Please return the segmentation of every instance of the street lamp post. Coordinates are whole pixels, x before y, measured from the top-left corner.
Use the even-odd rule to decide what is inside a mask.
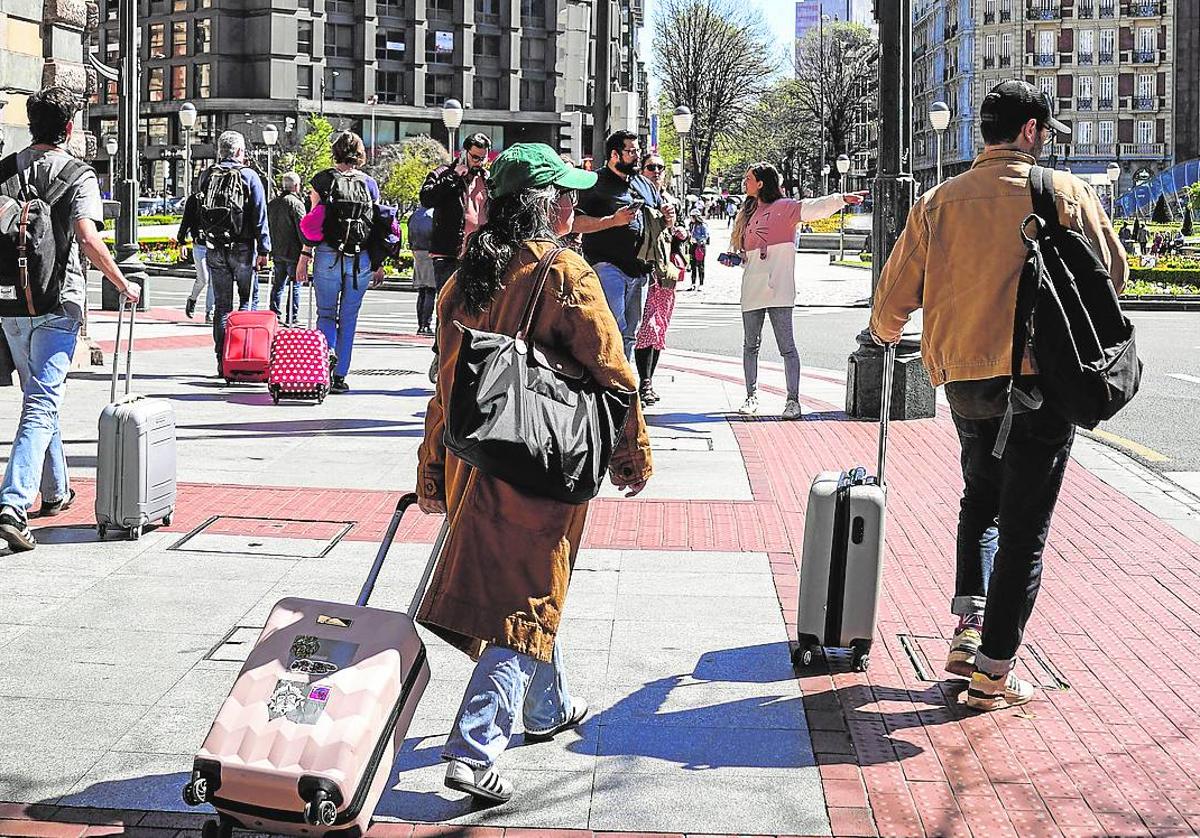
[[[943,133],[948,128],[951,117],[949,106],[945,102],[937,101],[931,104],[928,114],[930,122],[936,134],[936,181],[939,185],[943,179],[942,161],[943,153]]]
[[[1121,173],[1120,166],[1115,162],[1111,162],[1106,169],[1106,174],[1110,184],[1110,218],[1115,219],[1115,202],[1117,187]]]
[[[687,141],[693,125],[694,116],[689,107],[681,105],[675,108],[672,118],[675,130],[680,139],[682,160],[681,165],[684,178],[683,182],[684,186],[683,195],[685,202],[688,191],[687,166]]]
[[[116,180],[118,143],[116,136],[112,135],[108,135],[105,140],[105,149],[108,157],[109,173],[109,191],[110,197],[115,198],[117,187],[117,178]]]
[[[845,175],[849,171],[851,162],[847,155],[841,154],[836,159],[836,167],[839,175],[838,182],[838,186],[841,191],[845,193],[844,182]],[[844,221],[845,209],[844,202],[840,210],[839,227],[839,261],[844,261],[844,237],[845,225]]]
[[[827,176],[829,170],[826,162],[825,151],[825,107],[826,103],[825,84],[826,70],[824,60],[824,24],[831,16],[822,13],[819,17],[819,93],[820,101],[819,118],[820,137],[819,160],[823,177]],[[827,194],[827,183],[823,183],[823,194]]]
[[[457,99],[447,99],[443,106],[441,114],[443,123],[448,130],[450,151],[452,155],[456,155],[458,150],[457,137],[457,130],[463,122],[464,112],[462,104]]]
[[[271,197],[273,180],[272,167],[272,152],[278,138],[278,130],[274,124],[268,123],[262,127],[262,140],[266,148],[266,177],[267,187],[266,191],[268,200]]]
[[[378,103],[378,97],[375,93],[368,98],[367,103],[370,107],[371,133],[371,161],[373,165],[376,160],[376,107]]]
[[[191,166],[190,133],[197,120],[197,109],[191,102],[185,102],[180,108],[178,115],[183,134],[184,184],[185,194],[190,193],[192,176]]]
[[[676,186],[676,190],[680,197],[684,197],[684,190],[681,188],[682,184],[682,161],[677,158],[673,160],[671,166],[672,172]]]
[[[824,164],[821,169],[822,181],[822,194],[828,194],[828,176],[831,170],[829,164]]]

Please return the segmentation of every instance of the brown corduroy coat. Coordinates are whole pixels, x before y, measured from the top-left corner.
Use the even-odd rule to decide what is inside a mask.
[[[422,498],[446,501],[452,527],[416,619],[471,656],[478,657],[485,644],[500,645],[549,662],[587,515],[588,504],[574,505],[527,494],[502,481],[476,472],[445,449],[442,433],[463,334],[452,323],[512,335],[516,331],[532,289],[536,264],[551,243],[536,241],[523,248],[508,267],[503,287],[484,313],[468,314],[454,276],[444,286],[438,302],[439,377],[426,414],[425,435],[419,454],[418,492]],[[556,257],[547,278],[531,337],[535,343],[580,362],[599,385],[633,392],[639,383],[624,354],[622,339],[596,274],[580,255],[568,250]],[[651,451],[640,403],[635,399],[623,438],[611,461],[609,472],[623,483],[645,481],[652,473]]]

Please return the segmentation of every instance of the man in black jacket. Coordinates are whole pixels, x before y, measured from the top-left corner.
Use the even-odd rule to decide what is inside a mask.
[[[269,202],[267,208],[268,224],[272,245],[272,259],[274,266],[271,288],[270,307],[284,322],[294,323],[298,322],[299,302],[299,291],[296,285],[296,269],[303,244],[299,228],[300,223],[306,213],[305,201],[300,197],[301,179],[296,172],[286,172],[281,179],[283,190],[280,195]],[[290,302],[285,313],[283,306],[285,293]]]
[[[191,239],[193,260],[196,276],[192,289],[185,303],[185,313],[188,318],[193,317],[200,294],[206,292],[205,322],[211,324],[214,306],[214,294],[209,275],[206,259],[207,247],[203,232],[200,226],[200,196],[194,184],[192,191],[186,200],[177,237],[177,243],[183,248]]]
[[[463,150],[451,164],[439,167],[428,174],[420,192],[420,201],[424,207],[434,210],[434,223],[430,251],[438,291],[456,269],[467,237],[487,221],[488,183],[484,168],[492,142],[487,135],[478,132],[470,135],[463,141]]]

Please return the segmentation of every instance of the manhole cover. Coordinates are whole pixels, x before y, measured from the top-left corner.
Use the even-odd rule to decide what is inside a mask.
[[[656,450],[694,452],[711,452],[714,448],[711,436],[705,435],[668,435],[651,433],[650,437],[652,446]]]
[[[355,376],[402,376],[419,374],[418,371],[399,369],[365,369],[351,370],[348,375]]]
[[[321,520],[279,519],[242,516],[214,515],[167,548],[180,551],[293,558],[320,558],[326,555],[353,526],[353,522]]]
[[[204,660],[244,663],[262,630],[263,626],[236,625],[205,655]]]
[[[904,634],[898,634],[899,642],[919,679],[928,682],[938,682],[944,679],[943,667],[948,647],[947,641],[941,637]],[[1034,644],[1026,642],[1018,654],[1017,674],[1045,690],[1066,690],[1071,688],[1061,672],[1052,664],[1047,655]]]

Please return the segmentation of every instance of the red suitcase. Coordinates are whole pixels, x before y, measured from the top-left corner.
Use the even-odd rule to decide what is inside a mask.
[[[313,327],[313,292],[310,286],[308,328],[283,328],[275,334],[270,354],[270,366],[267,379],[269,390],[276,405],[282,398],[309,399],[322,403],[329,390],[330,382],[330,351],[323,333]]]
[[[222,374],[227,382],[266,382],[274,338],[278,330],[278,319],[276,313],[269,311],[246,311],[232,311],[226,320],[225,339],[222,356]]]

